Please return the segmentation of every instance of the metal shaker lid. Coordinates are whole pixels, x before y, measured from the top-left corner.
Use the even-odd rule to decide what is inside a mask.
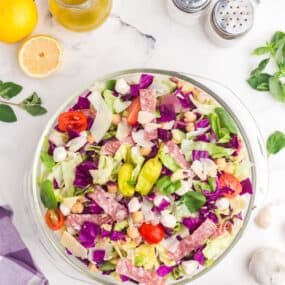
[[[172,0],[176,7],[184,12],[189,13],[195,13],[200,11],[204,9],[209,4],[211,0]]]
[[[252,28],[254,19],[254,8],[250,0],[219,0],[215,5],[213,9],[212,16],[213,23],[215,27],[217,32],[218,32],[223,36],[227,38],[235,38],[241,36],[246,33]]]

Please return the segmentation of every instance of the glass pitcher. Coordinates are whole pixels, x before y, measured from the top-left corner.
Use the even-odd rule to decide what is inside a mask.
[[[59,23],[65,27],[71,30],[81,32],[90,30],[95,28],[99,26],[106,20],[110,13],[112,5],[112,0],[49,0],[49,8],[52,14]]]

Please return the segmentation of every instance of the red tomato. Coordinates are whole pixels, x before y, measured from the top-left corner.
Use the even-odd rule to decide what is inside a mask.
[[[138,112],[139,112],[141,108],[140,103],[140,99],[138,96],[131,104],[127,109],[128,113],[127,121],[129,125],[133,126],[137,124],[138,116]]]
[[[165,233],[163,226],[159,224],[160,225],[155,225],[144,223],[140,226],[139,231],[141,235],[148,243],[152,244],[156,244],[160,242],[164,237]]]
[[[68,130],[68,129],[80,132],[86,130],[88,125],[87,122],[87,118],[82,112],[75,111],[71,111],[67,112],[61,113],[58,119],[58,129],[64,132]]]
[[[220,177],[219,182],[220,180],[221,187],[228,187],[234,191],[233,193],[225,193],[224,196],[228,198],[233,198],[240,194],[242,191],[242,186],[238,179],[234,176],[228,173],[223,173]]]
[[[45,219],[46,223],[50,229],[55,231],[61,229],[64,225],[64,217],[60,210],[58,209],[48,209],[45,215]]]

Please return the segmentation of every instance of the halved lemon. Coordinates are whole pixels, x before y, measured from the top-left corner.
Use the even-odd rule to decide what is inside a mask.
[[[62,50],[60,45],[58,41],[50,36],[46,35],[36,35],[26,40],[22,45],[19,50],[18,57],[19,64],[21,68],[28,76],[36,78],[43,78],[48,76],[56,71],[60,67],[62,59]]]

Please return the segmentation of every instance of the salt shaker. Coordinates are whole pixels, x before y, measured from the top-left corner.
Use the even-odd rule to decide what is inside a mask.
[[[175,21],[183,25],[190,26],[197,24],[203,16],[206,16],[209,12],[212,1],[213,0],[167,0],[167,7],[170,17]]]
[[[215,43],[220,46],[225,47],[229,47],[234,45],[244,36],[250,31],[253,25],[254,19],[255,9],[252,1],[248,0],[218,0],[215,4],[208,15],[205,25],[205,30],[210,39]],[[256,3],[260,2],[256,0]]]

